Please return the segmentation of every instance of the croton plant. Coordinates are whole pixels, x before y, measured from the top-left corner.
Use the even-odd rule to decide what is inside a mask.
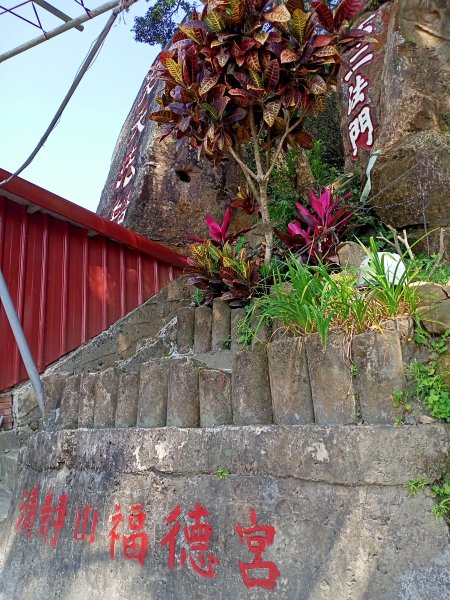
[[[205,0],[202,12],[194,11],[190,19],[183,23],[173,37],[170,48],[160,53],[157,76],[166,83],[158,102],[161,108],[150,117],[161,126],[161,137],[172,134],[179,140],[187,139],[191,145],[216,162],[228,154],[240,165],[254,200],[259,206],[262,220],[265,225],[265,262],[269,263],[272,253],[273,235],[268,206],[268,182],[280,154],[289,145],[307,149],[313,147],[313,139],[302,128],[307,115],[315,115],[323,111],[327,92],[337,86],[337,76],[342,53],[366,35],[362,30],[349,28],[350,21],[362,10],[365,0],[342,0],[334,11],[321,1],[312,1],[308,10],[302,0],[288,0],[284,3],[277,0]],[[251,148],[254,167],[248,166],[243,157],[244,146]]]

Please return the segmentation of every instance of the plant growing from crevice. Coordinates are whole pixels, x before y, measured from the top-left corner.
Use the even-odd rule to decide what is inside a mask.
[[[420,492],[427,490],[433,495],[436,505],[429,511],[438,519],[443,519],[448,524],[450,524],[450,463],[448,463],[445,468],[444,472],[438,480],[430,484],[425,479],[421,478],[407,481],[405,485],[407,487],[409,496],[414,497]]]
[[[171,47],[159,55],[158,77],[165,82],[163,94],[158,100],[161,109],[150,117],[161,126],[161,138],[173,134],[179,142],[184,139],[216,163],[228,154],[236,161],[245,176],[250,193],[259,205],[265,235],[265,262],[269,265],[273,247],[273,228],[270,220],[268,191],[270,179],[279,157],[288,147],[313,148],[313,139],[303,128],[306,115],[316,115],[323,111],[327,92],[338,83],[337,74],[341,60],[341,54],[366,36],[364,31],[348,28],[348,24],[363,8],[365,0],[343,0],[333,12],[322,2],[312,2],[310,10],[305,8],[303,0],[289,0],[284,4],[271,0],[225,0],[218,2],[207,0],[201,14],[195,10],[190,20],[183,23],[173,37]],[[248,145],[253,154],[254,170],[244,160],[243,149]]]

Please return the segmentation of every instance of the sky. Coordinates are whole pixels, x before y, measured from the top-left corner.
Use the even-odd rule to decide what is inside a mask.
[[[108,173],[112,154],[121,128],[136,97],[142,82],[157,55],[159,48],[135,42],[131,30],[135,16],[145,14],[149,4],[143,0],[139,0],[124,16],[117,19],[94,63],[85,75],[55,129],[31,165],[22,173],[21,177],[95,212]],[[42,137],[68,90],[84,58],[110,16],[110,11],[84,24],[84,31],[70,30],[0,64],[0,167],[13,172],[22,165]],[[0,54],[40,35],[39,30],[6,13],[0,16]],[[83,9],[73,0],[49,0],[53,5],[74,18],[83,14]],[[84,0],[87,7],[93,9],[103,5],[107,0]],[[50,16],[44,27],[49,30],[63,23]],[[20,0],[3,0],[2,4],[9,8],[18,4]]]

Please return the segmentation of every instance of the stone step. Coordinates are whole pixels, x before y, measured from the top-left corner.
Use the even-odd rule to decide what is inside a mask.
[[[219,341],[233,321],[233,315],[226,311],[223,302],[216,302],[213,307],[185,308],[179,311],[178,343],[186,350],[192,332],[199,334],[191,344],[189,354],[155,358],[134,365],[135,371],[113,367],[92,373],[47,376],[45,380],[48,408],[53,407],[54,418],[47,418],[48,428],[64,429],[81,427],[94,428],[129,427],[209,427],[225,425],[301,425],[313,423],[321,425],[346,425],[362,422],[366,424],[392,424],[396,414],[392,400],[392,392],[406,389],[399,331],[371,332],[358,335],[349,340],[342,334],[330,334],[326,348],[317,335],[306,337],[282,337],[268,343],[258,343],[243,349],[219,349]],[[222,328],[214,327],[215,314]]]
[[[0,481],[2,486],[8,490],[13,491],[17,477],[18,460],[18,456],[20,451],[16,449],[17,450],[11,450],[0,454]]]

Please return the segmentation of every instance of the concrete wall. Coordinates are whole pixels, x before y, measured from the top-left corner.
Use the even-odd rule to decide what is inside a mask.
[[[1,600],[136,600],[153,599],[178,600],[249,598],[254,599],[357,600],[448,598],[450,565],[447,526],[430,515],[433,499],[423,494],[408,498],[405,481],[419,477],[433,478],[448,455],[448,431],[441,425],[417,427],[326,427],[310,426],[237,427],[202,429],[155,428],[151,429],[62,431],[35,435],[22,455],[23,464],[12,510],[5,565],[0,584]],[[219,469],[227,469],[231,474],[222,480],[218,476]],[[47,535],[45,524],[46,506],[50,506]],[[36,489],[36,503],[32,501],[31,490]],[[33,503],[38,509],[35,521],[33,510]],[[88,505],[90,512],[83,527]]]

